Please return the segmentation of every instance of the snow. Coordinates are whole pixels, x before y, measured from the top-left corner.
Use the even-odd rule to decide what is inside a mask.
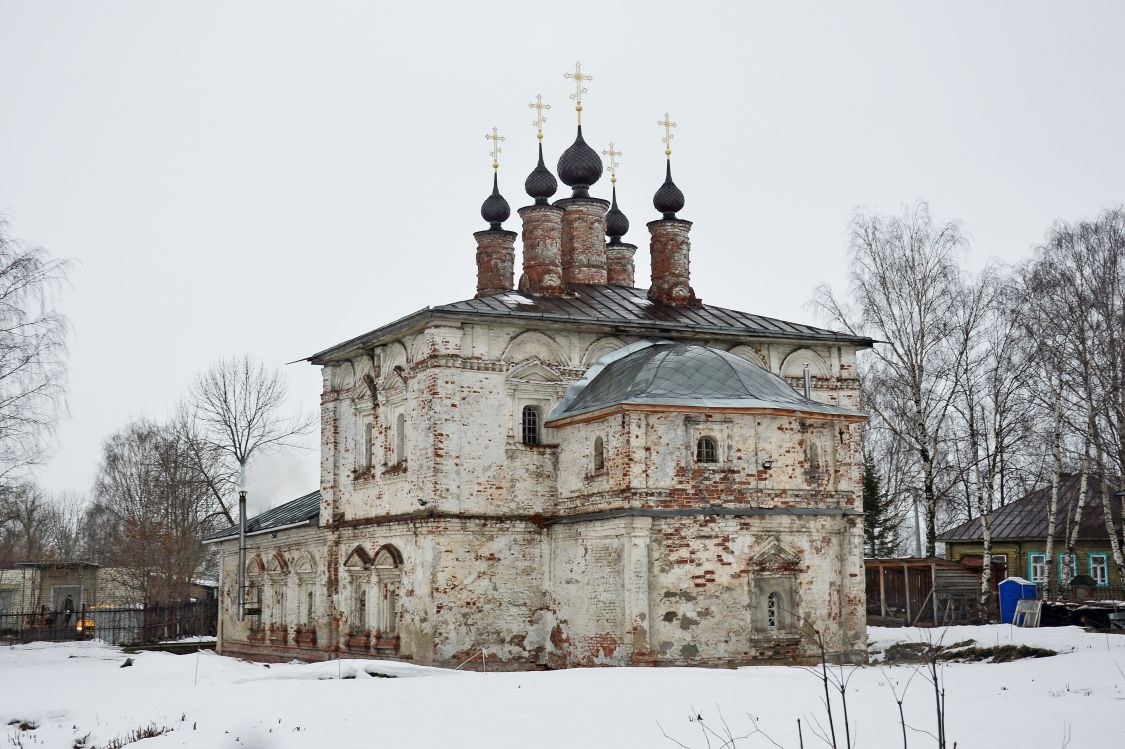
[[[529,305],[534,304],[534,301],[523,296],[517,293],[512,292],[504,296],[503,301],[510,304],[518,304]]]
[[[99,642],[33,644],[0,649],[0,726],[12,745],[66,747],[88,733],[87,747],[99,746],[151,722],[174,730],[144,742],[144,747],[319,747],[323,746],[474,747],[671,747],[656,724],[691,748],[706,746],[697,726],[687,719],[694,713],[718,724],[720,710],[736,734],[750,732],[749,712],[780,746],[797,748],[796,720],[805,726],[805,746],[824,746],[807,733],[811,718],[823,720],[822,687],[808,669],[760,665],[735,670],[612,668],[523,673],[476,673],[448,671],[385,661],[346,660],[312,664],[256,664],[206,652],[184,655],[153,652],[130,654]],[[868,628],[874,654],[897,642],[930,640],[950,644],[972,638],[981,645],[1022,644],[1056,649],[1059,656],[1008,663],[949,664],[945,666],[948,736],[962,748],[1008,746],[1061,747],[1066,724],[1071,728],[1070,748],[1119,746],[1125,730],[1125,636],[1092,634],[1075,627],[1032,629],[995,625],[927,630]],[[933,692],[911,666],[876,665],[856,669],[850,680],[848,708],[859,748],[902,746],[892,684],[900,691],[909,683],[904,704],[907,722],[920,730],[933,730]],[[912,730],[910,747],[934,746],[928,735]],[[770,746],[762,736],[738,742],[739,747]],[[10,721],[31,721],[39,727],[22,734]],[[133,667],[120,668],[126,657],[134,659]]]

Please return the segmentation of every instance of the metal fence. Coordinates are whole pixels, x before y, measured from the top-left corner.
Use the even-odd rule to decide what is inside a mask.
[[[117,645],[147,645],[184,639],[214,637],[217,630],[218,600],[204,599],[178,603],[116,608],[85,608],[74,611],[49,611],[44,608],[37,612],[0,612],[0,643],[7,644],[40,641],[100,640]]]

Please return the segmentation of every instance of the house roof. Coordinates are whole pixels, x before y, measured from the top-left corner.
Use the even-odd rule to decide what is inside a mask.
[[[1046,539],[1051,488],[1049,484],[1027,494],[1023,497],[992,511],[992,541]],[[1097,477],[1090,475],[1087,487],[1087,498],[1078,532],[1079,540],[1108,540],[1104,521],[1101,484]],[[1064,474],[1060,478],[1055,538],[1060,541],[1065,539],[1078,501],[1080,478],[1079,474]],[[984,539],[979,516],[937,536],[939,541],[974,541]],[[1111,484],[1109,488],[1111,512],[1116,528],[1121,528],[1120,503],[1112,501],[1116,488]]]
[[[319,520],[321,492],[317,490],[275,507],[247,520],[246,531],[249,536],[301,525],[316,525]],[[240,527],[236,524],[206,537],[203,542],[216,542],[238,537]]]
[[[633,404],[679,407],[685,406],[730,409],[775,409],[820,414],[859,416],[856,412],[806,399],[780,377],[736,355],[698,344],[649,339],[626,346],[603,357],[570,389],[549,415],[548,422],[603,410],[613,406]]]
[[[568,284],[570,296],[539,296],[513,291],[426,308],[381,327],[307,357],[307,361],[318,364],[376,345],[413,326],[438,317],[471,317],[552,321],[648,331],[688,332],[844,342],[870,347],[872,339],[706,304],[695,306],[676,306],[650,300],[645,289],[613,285]]]

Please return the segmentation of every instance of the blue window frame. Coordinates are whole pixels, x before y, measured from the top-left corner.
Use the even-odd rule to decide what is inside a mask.
[[[1063,568],[1066,556],[1066,553],[1058,553],[1057,556],[1058,579],[1061,583],[1064,579],[1063,574]],[[1073,579],[1077,574],[1077,561],[1078,555],[1074,554],[1071,558],[1071,573],[1070,578]]]
[[[1039,552],[1033,552],[1027,554],[1028,560],[1027,564],[1028,574],[1028,581],[1035,583],[1042,583],[1046,581],[1046,567],[1045,563],[1046,557],[1045,553]]]
[[[1109,577],[1108,554],[1104,552],[1088,554],[1088,574],[1095,580],[1097,587],[1108,587],[1109,583]]]

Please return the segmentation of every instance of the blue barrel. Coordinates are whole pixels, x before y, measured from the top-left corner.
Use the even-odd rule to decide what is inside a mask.
[[[1025,599],[1037,599],[1037,588],[1036,584],[1020,577],[1010,577],[998,583],[998,591],[1001,623],[1012,623],[1018,601]]]

